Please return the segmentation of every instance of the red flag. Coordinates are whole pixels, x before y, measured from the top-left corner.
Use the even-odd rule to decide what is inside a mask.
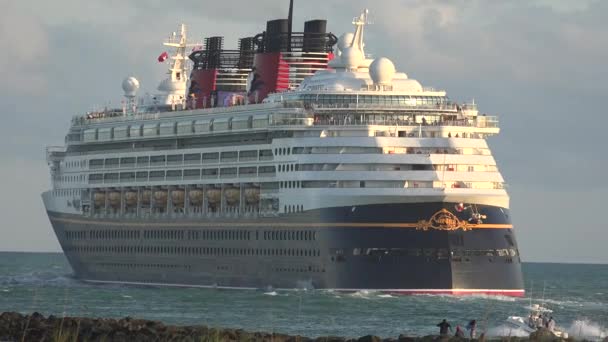
[[[163,52],[158,58],[158,62],[164,62],[169,56],[167,52]]]

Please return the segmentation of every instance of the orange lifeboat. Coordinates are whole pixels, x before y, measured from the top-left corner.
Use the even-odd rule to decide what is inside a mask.
[[[125,199],[126,205],[130,206],[134,206],[137,205],[137,192],[133,191],[128,191],[126,192],[125,193]]]
[[[203,195],[204,195],[203,191],[198,189],[194,189],[189,191],[188,194],[190,202],[193,205],[201,205],[203,201]]]
[[[116,191],[113,191],[108,194],[108,198],[109,202],[112,207],[116,207],[120,206],[121,198],[121,193]]]
[[[149,190],[144,190],[141,195],[142,195],[141,201],[143,206],[149,206],[150,204],[151,195],[151,191]]]
[[[229,205],[234,205],[238,203],[240,198],[240,190],[237,188],[226,188],[224,192],[225,196],[226,202]]]
[[[246,188],[244,194],[246,203],[251,204],[256,204],[259,202],[260,192],[259,188]]]
[[[105,193],[101,192],[95,192],[93,197],[95,206],[98,207],[105,206]]]
[[[210,204],[216,204],[220,202],[221,198],[221,191],[218,189],[208,189],[206,192],[206,197]]]
[[[157,190],[154,192],[154,196],[155,206],[158,207],[162,207],[166,206],[167,200],[167,191],[165,190]]]
[[[180,189],[176,189],[178,190],[172,190],[171,192],[171,196],[172,202],[174,207],[183,207],[184,203],[185,195],[185,191]]]

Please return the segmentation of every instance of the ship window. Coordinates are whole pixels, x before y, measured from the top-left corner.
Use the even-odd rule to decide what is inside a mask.
[[[92,169],[103,168],[104,164],[104,160],[102,159],[94,159],[96,160],[91,160],[89,163],[89,168]]]
[[[218,169],[216,168],[212,168],[214,169],[202,169],[202,177],[205,178],[217,178],[218,174]]]
[[[222,162],[227,162],[236,161],[238,156],[238,153],[235,151],[230,151],[228,152],[222,152],[221,154],[221,158],[220,158]]]
[[[258,151],[256,150],[250,150],[248,151],[240,151],[239,154],[239,159],[240,161],[257,160],[258,156]]]
[[[104,174],[104,180],[107,181],[117,181],[119,178],[119,174],[117,173],[106,173],[108,174]]]
[[[166,161],[165,155],[161,155],[159,156],[151,156],[150,160],[152,166],[164,166]]]
[[[151,171],[150,174],[150,179],[151,181],[155,181],[164,180],[165,176],[165,172],[163,171]]]
[[[184,170],[184,179],[199,179],[201,174],[201,173],[200,169],[190,169],[188,170]]]
[[[187,164],[199,164],[201,161],[201,154],[199,153],[195,153],[197,154],[185,154],[184,157],[184,163]]]
[[[240,167],[239,170],[239,175],[242,176],[255,176],[257,172],[257,171],[256,167]]]
[[[168,165],[181,165],[183,162],[183,155],[179,154],[180,155],[168,155],[167,157],[167,161]]]
[[[120,181],[123,182],[130,182],[135,180],[135,173],[133,172],[122,172],[124,173],[120,173]]]
[[[148,166],[150,158],[147,156],[143,156],[141,157],[137,157],[137,166]]]
[[[126,158],[121,158],[120,163],[121,167],[133,167],[135,164],[135,157],[124,157]]]
[[[273,159],[273,155],[272,150],[260,150],[259,153],[259,159],[262,160],[271,160]]]
[[[167,172],[167,180],[181,180],[182,176],[182,171],[180,170],[170,170],[168,171]]]
[[[148,172],[137,172],[136,175],[136,180],[139,181],[147,181],[148,179]]]
[[[219,153],[215,152],[216,153],[204,153],[202,157],[203,161],[203,163],[217,163],[219,160]]]
[[[118,167],[119,163],[119,159],[117,158],[109,158],[105,160],[105,164],[106,168],[113,168]]]
[[[237,173],[237,168],[221,168],[220,171],[220,177],[229,177],[227,178],[234,177]]]

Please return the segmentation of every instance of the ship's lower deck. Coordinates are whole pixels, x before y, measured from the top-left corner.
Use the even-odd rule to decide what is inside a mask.
[[[523,283],[518,250],[507,209],[492,206],[472,205],[459,212],[455,203],[430,203],[368,205],[352,207],[329,208],[269,218],[210,219],[182,218],[164,219],[98,218],[47,212],[64,251],[77,277],[88,281],[238,288],[312,288],[350,291],[373,290],[400,293],[454,293],[459,294],[482,293],[523,296]]]

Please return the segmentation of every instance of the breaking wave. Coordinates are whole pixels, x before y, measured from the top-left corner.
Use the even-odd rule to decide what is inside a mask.
[[[503,337],[507,336],[514,337],[528,337],[529,333],[524,330],[520,328],[516,328],[510,327],[506,325],[500,325],[500,326],[489,328],[486,335],[490,337]]]
[[[24,285],[64,287],[83,286],[84,284],[76,279],[70,274],[66,274],[65,272],[57,271],[33,271],[27,273],[16,275],[10,275],[0,276],[0,286],[7,287]]]
[[[586,319],[573,321],[569,327],[565,329],[568,333],[570,337],[578,338],[582,338],[594,340],[600,340],[608,336],[608,327],[602,326],[599,324]]]

